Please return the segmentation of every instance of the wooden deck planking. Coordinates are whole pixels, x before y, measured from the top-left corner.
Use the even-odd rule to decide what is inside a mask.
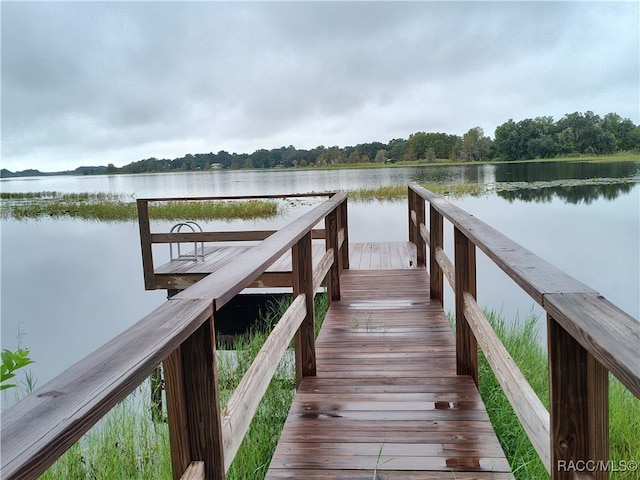
[[[428,299],[428,278],[424,269],[410,269],[408,260],[401,270],[351,270],[343,272],[341,279],[341,300],[332,302],[316,342],[317,376],[302,379],[267,474],[266,479],[302,478],[309,479],[428,479],[441,478],[472,479],[487,478],[500,479],[513,478],[476,387],[470,377],[455,375],[455,340],[442,308]],[[389,258],[382,260],[387,248],[381,245],[378,251],[379,267],[388,265]],[[359,260],[357,265],[377,266],[371,255],[369,260]],[[389,249],[400,253],[403,247],[390,244]],[[363,246],[358,252],[374,251]]]
[[[352,269],[405,269],[414,268],[416,255],[415,246],[407,242],[396,242],[392,243],[362,243],[350,244],[350,263]],[[187,259],[172,260],[156,268],[154,273],[165,276],[199,276],[198,280],[204,275],[212,273],[224,266],[238,259],[253,246],[244,244],[240,245],[206,246],[204,260],[195,261]],[[291,254],[287,251],[267,269],[266,273],[290,273],[292,268],[291,263]],[[313,260],[316,265],[325,252],[324,242],[315,241],[313,245]]]

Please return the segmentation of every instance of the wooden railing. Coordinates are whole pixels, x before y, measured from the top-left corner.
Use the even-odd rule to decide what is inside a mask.
[[[225,267],[173,297],[127,330],[1,414],[1,456],[0,477],[7,480],[37,478],[119,402],[141,384],[160,363],[164,362],[172,462],[174,478],[223,479],[230,465],[278,363],[291,341],[295,336],[296,379],[315,374],[315,352],[313,296],[326,276],[329,299],[338,299],[340,294],[340,270],[348,265],[348,238],[346,216],[346,194],[336,194],[249,250],[240,261]],[[273,262],[290,249],[293,257],[293,302],[274,329],[227,404],[222,412],[218,389],[214,322],[217,311],[254,280]],[[326,235],[326,253],[313,272],[311,255],[311,232],[315,225],[324,220]]]
[[[478,383],[478,343],[482,349],[500,384],[539,456],[554,480],[575,478],[575,465],[593,466],[584,478],[609,478],[608,375],[609,371],[640,399],[640,322],[625,313],[596,292],[443,198],[414,183],[409,188],[409,237],[417,245],[417,264],[425,267],[429,251],[430,297],[443,301],[443,277],[447,278],[455,295],[457,373],[469,375]],[[476,302],[476,246],[547,312],[550,413],[545,408],[500,341]],[[444,252],[444,218],[453,225],[454,262]],[[428,228],[426,221],[426,201],[428,205]]]
[[[145,289],[150,290],[158,289],[181,290],[190,285],[194,284],[206,275],[195,276],[187,281],[183,278],[179,280],[172,275],[162,275],[156,273],[154,262],[153,245],[160,244],[187,244],[206,243],[210,245],[221,242],[226,244],[236,242],[256,242],[264,240],[277,230],[204,231],[200,232],[152,232],[150,219],[149,206],[155,203],[172,202],[214,202],[264,200],[277,200],[295,198],[314,198],[330,197],[336,193],[310,193],[279,195],[182,197],[166,198],[143,198],[137,199],[138,220],[139,224]],[[312,229],[312,239],[325,239],[325,229]],[[261,278],[260,285],[269,286],[284,286],[282,278],[277,278],[275,285]]]

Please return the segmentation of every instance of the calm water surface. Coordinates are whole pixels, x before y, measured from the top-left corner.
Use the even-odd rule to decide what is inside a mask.
[[[640,161],[616,164],[534,164],[321,171],[220,171],[189,173],[72,177],[46,177],[1,180],[2,191],[120,192],[137,197],[159,196],[273,194],[345,190],[416,181],[427,183],[475,183],[510,187],[478,197],[465,196],[451,201],[596,290],[637,319],[640,315],[640,254]],[[143,286],[137,223],[108,223],[49,219],[34,221],[2,221],[1,296],[2,348],[16,348],[19,341],[30,349],[36,363],[30,367],[39,386],[124,330],[164,301],[164,291],[146,292]],[[407,239],[407,202],[374,202],[367,204],[349,203],[350,241],[401,241]],[[502,273],[479,253],[478,302],[513,317],[524,317],[532,310],[541,316],[541,310]],[[279,219],[255,222],[209,222],[208,228],[225,229],[273,228],[282,226],[310,206],[293,206]],[[155,251],[157,265],[168,259],[168,249]],[[445,300],[446,309],[452,309],[450,293]],[[452,256],[450,241],[445,247]]]

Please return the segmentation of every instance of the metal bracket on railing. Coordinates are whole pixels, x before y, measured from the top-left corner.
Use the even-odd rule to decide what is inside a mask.
[[[191,260],[197,262],[199,257],[204,260],[204,242],[193,242],[194,249],[192,254],[182,254],[181,249],[181,242],[170,242],[170,260]],[[201,227],[194,221],[187,221],[176,224],[172,227],[170,233],[181,233],[182,228],[187,227],[194,233],[198,232],[202,233],[203,231]],[[177,247],[177,258],[174,254],[174,243]]]

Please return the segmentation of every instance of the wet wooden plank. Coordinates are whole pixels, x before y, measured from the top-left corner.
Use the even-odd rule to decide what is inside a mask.
[[[316,342],[317,376],[304,378],[300,384],[266,477],[270,479],[291,478],[322,479],[396,478],[467,478],[511,478],[510,469],[471,376],[456,375],[455,339],[441,306],[428,300],[428,278],[425,270],[404,268],[395,270],[352,270],[343,272],[341,279],[341,300],[332,303]]]
[[[374,478],[382,480],[480,480],[502,480],[513,479],[512,475],[508,473],[492,472],[484,472],[480,475],[472,472],[468,473],[464,472],[443,472],[407,471],[388,470],[381,472],[373,468],[361,470],[350,470],[346,478],[344,470],[321,470],[315,471],[300,469],[276,470],[268,472],[267,478],[272,480],[285,479],[330,480],[337,480],[347,478],[351,480],[370,480]]]

